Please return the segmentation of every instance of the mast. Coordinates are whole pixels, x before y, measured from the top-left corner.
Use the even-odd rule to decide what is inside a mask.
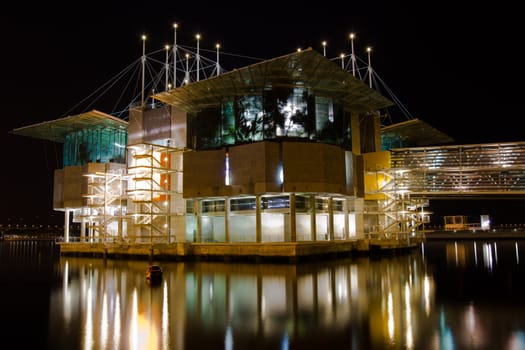
[[[165,53],[166,51],[165,60],[165,91],[168,91],[169,89],[169,45],[165,45]]]
[[[142,35],[142,39],[143,43],[142,48],[142,80],[141,99],[141,107],[144,107],[144,99],[145,79],[145,63],[146,59],[145,54],[145,47],[146,35]]]
[[[368,58],[368,65],[369,83],[369,87],[372,88],[372,76],[373,70],[372,72],[371,57],[370,58],[372,49],[371,47],[367,47],[366,52],[367,50]]]
[[[173,24],[174,32],[174,36],[173,55],[173,87],[176,88],[177,86],[177,80],[176,76],[177,64],[176,65],[177,59],[177,32],[178,24],[176,23]]]
[[[219,53],[220,45],[218,42],[216,45],[216,75],[218,76],[220,73],[219,56]]]
[[[354,33],[350,33],[351,49],[351,57],[352,73],[355,78],[355,64],[356,60],[354,50],[354,41],[355,35]]]
[[[200,38],[201,38],[200,34],[196,34],[197,44],[196,61],[196,70],[197,68],[196,75],[196,81],[199,81],[200,61],[199,46]]]

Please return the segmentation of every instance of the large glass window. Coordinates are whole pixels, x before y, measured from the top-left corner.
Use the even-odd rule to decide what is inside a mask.
[[[275,87],[271,90],[264,91],[265,125],[265,137],[269,138],[274,137],[297,137],[306,138],[309,136],[308,111],[308,94],[306,89],[302,87],[289,88],[285,87]]]
[[[259,141],[263,140],[263,118],[262,97],[259,95],[253,95],[249,96],[243,96],[236,99],[236,105],[235,103],[237,117],[236,134],[236,141],[239,143]]]
[[[341,105],[334,103],[331,98],[316,96],[315,99],[315,131],[316,139],[322,142],[343,146],[347,149],[351,149],[351,140],[350,117],[349,113],[345,113]]]
[[[188,138],[190,147],[197,149],[206,149],[222,147],[237,144],[282,138],[298,138],[344,146],[346,150],[351,148],[350,114],[343,110],[342,106],[329,97],[319,96],[309,93],[308,89],[302,86],[289,87],[275,86],[257,93],[224,100],[219,106],[205,109],[195,114],[190,115],[188,119]]]
[[[225,211],[225,200],[223,199],[217,199],[215,200],[203,200],[202,203],[202,213],[206,213],[223,212]]]
[[[289,208],[290,204],[289,201],[290,197],[287,195],[283,196],[280,196],[262,197],[262,204],[261,204],[263,209],[278,209]]]
[[[244,197],[240,198],[232,198],[230,201],[230,207],[231,211],[236,211],[255,210],[256,208],[256,201],[255,197]]]
[[[235,144],[235,132],[236,134],[235,125],[235,112],[234,105],[233,101],[226,101],[222,103],[221,111],[222,123],[222,141],[224,145],[231,145]]]
[[[191,121],[191,138],[193,146],[199,149],[205,149],[216,148],[222,146],[223,142],[222,138],[221,111],[219,108],[208,108],[202,110],[195,115],[192,116]]]
[[[98,162],[103,163],[113,162],[123,164],[125,164],[125,160],[127,140],[127,131],[125,130],[106,128],[108,129],[89,129],[79,130],[71,133],[66,136],[64,144],[64,166],[84,165],[88,163],[94,163]]]

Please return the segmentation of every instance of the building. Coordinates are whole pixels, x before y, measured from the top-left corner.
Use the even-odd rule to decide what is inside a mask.
[[[61,246],[61,252],[172,256],[275,256],[294,257],[366,250],[374,243],[396,247],[406,247],[419,238],[416,233],[425,220],[424,201],[412,201],[396,191],[390,194],[380,189],[389,179],[389,152],[382,150],[379,110],[394,104],[340,66],[314,50],[307,49],[220,74],[204,80],[193,82],[152,95],[152,103],[141,103],[130,108],[128,122],[96,110],[14,130],[15,134],[50,140],[64,144],[64,167],[55,171],[53,208],[65,212],[65,236]],[[80,223],[80,237],[73,237],[69,231],[70,222]]]

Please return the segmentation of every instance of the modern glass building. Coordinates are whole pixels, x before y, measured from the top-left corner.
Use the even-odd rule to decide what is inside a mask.
[[[62,251],[102,250],[106,253],[129,254],[157,251],[169,255],[305,255],[352,250],[371,237],[378,227],[398,227],[396,218],[385,219],[377,215],[378,201],[387,201],[385,194],[375,194],[381,181],[376,173],[371,179],[366,170],[388,167],[390,160],[387,152],[382,151],[379,110],[394,104],[340,66],[311,48],[244,67],[203,80],[190,83],[150,96],[156,102],[130,107],[128,123],[96,110],[87,113],[15,130],[17,134],[48,139],[65,144],[63,168],[55,172],[54,208],[65,212],[66,232]],[[80,223],[80,237],[72,237],[67,229],[71,221]]]

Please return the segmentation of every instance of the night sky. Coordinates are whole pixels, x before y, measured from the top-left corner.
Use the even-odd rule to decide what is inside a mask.
[[[161,50],[173,41],[173,22],[180,24],[177,31],[178,45],[196,47],[195,34],[201,33],[200,48],[203,55],[219,41],[225,58],[221,62],[227,71],[256,61],[239,57],[266,59],[294,52],[299,48],[311,47],[322,53],[321,41],[327,40],[327,56],[332,59],[350,51],[349,32],[356,33],[355,52],[360,59],[367,60],[365,47],[372,46],[372,66],[384,85],[377,88],[387,97],[389,89],[411,115],[391,110],[391,121],[399,122],[411,117],[423,120],[454,138],[456,144],[525,141],[522,88],[523,63],[520,10],[477,1],[468,6],[460,2],[435,2],[361,1],[280,2],[262,1],[239,4],[166,1],[145,2],[121,1],[90,1],[63,5],[46,2],[35,5],[22,2],[11,3],[0,15],[2,34],[2,107],[3,191],[0,223],[62,223],[63,214],[52,211],[52,170],[61,167],[61,145],[8,134],[13,129],[94,109],[109,113],[115,112],[117,92],[109,92],[84,109],[80,104],[118,73],[141,57],[142,49],[141,34],[147,35],[146,53]],[[500,222],[525,222],[518,210],[498,212]],[[502,206],[468,201],[473,213]],[[451,205],[435,205],[442,210],[451,210]],[[461,204],[454,204],[452,211],[462,211]],[[130,86],[141,85],[138,75]],[[522,206],[522,201],[513,201],[514,208]]]

